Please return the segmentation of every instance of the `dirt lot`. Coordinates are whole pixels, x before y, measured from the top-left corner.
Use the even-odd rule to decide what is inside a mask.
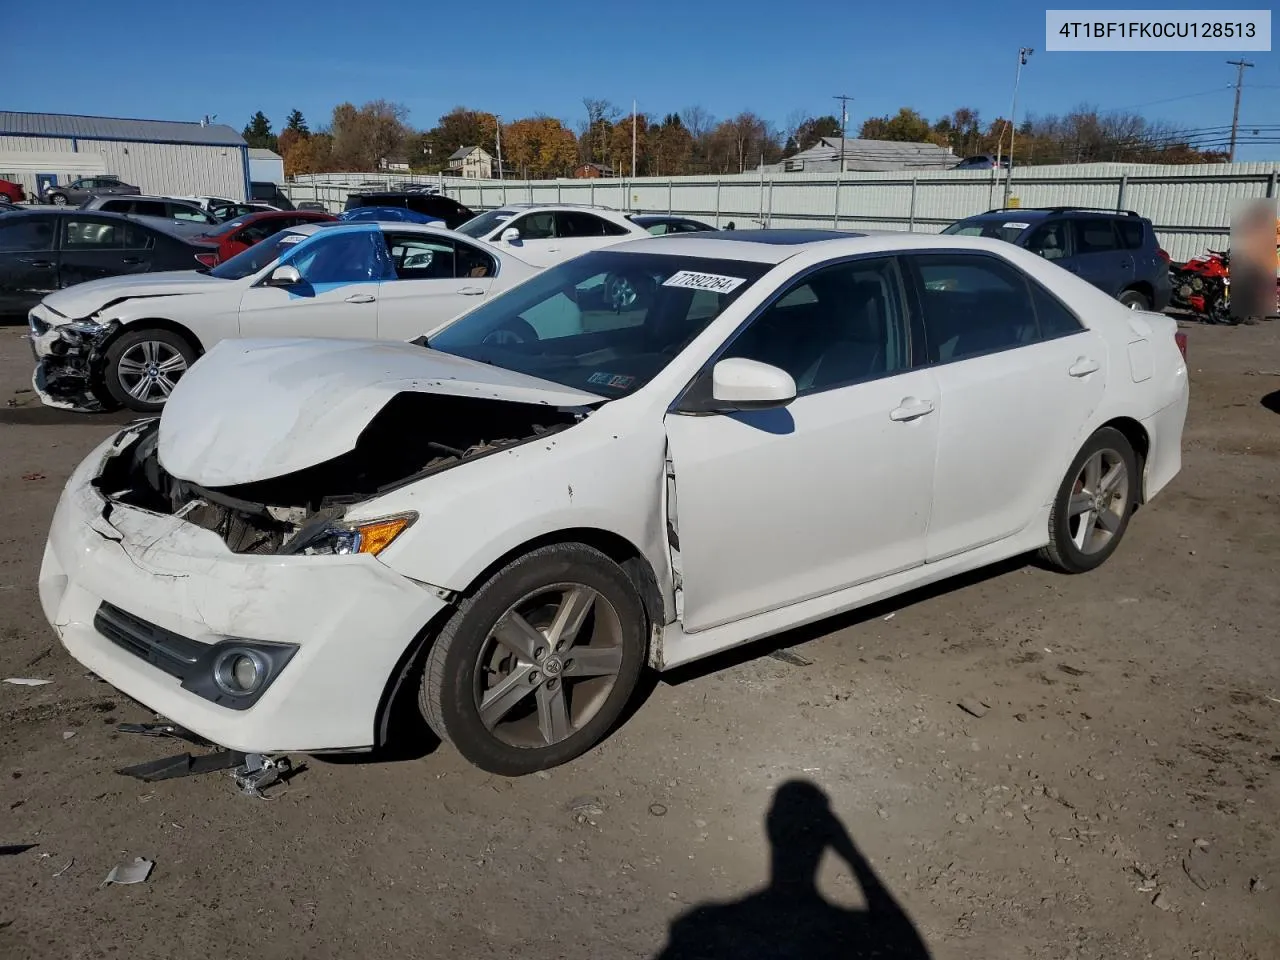
[[[84,452],[125,418],[83,417],[42,409],[26,391],[30,355],[20,327],[0,328],[0,470],[0,676],[52,679],[45,687],[0,686],[0,846],[0,944],[0,958],[455,957],[892,957],[981,960],[1167,957],[1244,960],[1280,957],[1280,673],[1276,624],[1280,622],[1280,322],[1245,328],[1189,328],[1193,395],[1183,473],[1159,500],[1138,514],[1118,555],[1098,573],[1071,579],[1021,563],[785,637],[654,686],[627,724],[598,751],[552,773],[510,782],[476,772],[446,748],[383,762],[316,760],[267,802],[238,795],[226,772],[149,785],[115,774],[116,767],[169,754],[182,746],[117,733],[114,724],[151,717],[84,673],[56,644],[39,611],[34,585],[48,521],[63,481]],[[145,884],[99,887],[111,866],[143,855],[157,864]],[[980,718],[957,707],[961,699],[990,705]],[[790,664],[768,654],[782,646],[804,659]]]

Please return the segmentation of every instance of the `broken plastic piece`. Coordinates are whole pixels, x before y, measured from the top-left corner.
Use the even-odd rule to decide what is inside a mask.
[[[115,772],[146,782],[151,782],[201,774],[235,767],[243,761],[245,755],[237,751],[224,750],[196,757],[186,753],[151,761],[120,769]]]
[[[53,682],[52,680],[28,678],[7,678],[3,681],[6,683],[23,686],[39,686],[49,684]]]
[[[782,649],[771,652],[770,656],[775,659],[796,666],[807,666],[812,665],[812,661],[788,649]]]
[[[172,723],[123,723],[117,724],[117,731],[123,733],[130,733],[153,737],[171,737],[183,740],[199,746],[215,746],[210,742],[188,730]]]
[[[154,862],[144,858],[138,857],[132,863],[115,865],[111,870],[100,886],[112,884],[133,884],[145,882],[154,866]]]

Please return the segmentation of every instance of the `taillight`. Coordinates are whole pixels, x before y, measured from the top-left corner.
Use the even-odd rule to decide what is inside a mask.
[[[219,261],[217,253],[199,253],[195,255],[195,259],[203,266],[211,268],[217,266]]]
[[[1175,341],[1182,356],[1185,362],[1187,356],[1187,334],[1183,331],[1179,330],[1175,332]]]
[[[1171,262],[1171,258],[1169,254],[1162,248],[1157,248],[1157,255],[1167,264]]]

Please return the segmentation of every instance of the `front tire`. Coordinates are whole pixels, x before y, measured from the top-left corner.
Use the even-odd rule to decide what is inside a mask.
[[[1137,459],[1131,443],[1119,430],[1105,426],[1094,433],[1074,459],[1055,497],[1049,520],[1049,543],[1041,552],[1042,559],[1063,572],[1077,574],[1095,569],[1107,560],[1119,545],[1137,503],[1140,479],[1137,468]]]
[[[600,551],[578,542],[540,547],[504,566],[463,602],[438,635],[427,657],[418,702],[425,720],[441,739],[452,743],[467,761],[488,772],[505,776],[524,775],[566,763],[598,744],[618,721],[635,690],[647,653],[648,618],[634,584],[621,568]]]
[[[104,386],[111,399],[125,407],[139,412],[150,413],[160,411],[176,383],[196,359],[196,350],[183,336],[168,330],[151,328],[127,332],[112,343],[107,350],[103,372]]]

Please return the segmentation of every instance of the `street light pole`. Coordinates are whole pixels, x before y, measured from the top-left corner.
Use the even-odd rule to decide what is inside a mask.
[[[1011,176],[1014,163],[1014,140],[1016,132],[1016,106],[1021,70],[1027,62],[1027,58],[1035,52],[1032,48],[1019,47],[1018,62],[1015,78],[1010,120],[1010,146],[1008,166],[1006,174],[1003,206],[1008,207],[1011,190]]]
[[[501,143],[501,121],[500,116],[495,115],[496,135],[496,144],[499,180],[503,180],[504,176]]]
[[[842,104],[841,125],[840,168],[841,173],[845,172],[846,137],[847,123],[847,102],[855,98],[845,95],[836,95],[834,99],[840,100]]]

